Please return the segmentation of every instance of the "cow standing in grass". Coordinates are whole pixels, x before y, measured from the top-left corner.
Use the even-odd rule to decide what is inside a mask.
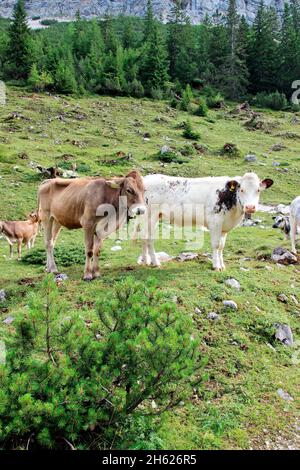
[[[170,224],[182,225],[183,221],[185,226],[192,226],[207,227],[210,231],[211,241],[213,252],[213,268],[219,271],[224,270],[223,252],[228,232],[240,224],[246,214],[252,214],[257,210],[261,191],[270,187],[274,182],[270,179],[260,180],[256,173],[246,173],[245,175],[232,178],[224,176],[218,177],[194,178],[184,178],[168,176],[159,174],[149,175],[144,178],[145,190],[145,198],[148,208],[144,234],[143,251],[141,256],[138,260],[139,264],[151,264],[159,267],[160,263],[157,258],[154,247],[155,227],[160,219],[167,220]],[[199,221],[199,213],[201,216]]]
[[[38,233],[39,223],[38,213],[32,212],[29,216],[28,220],[24,221],[0,221],[0,234],[3,234],[7,240],[10,248],[10,257],[13,258],[13,247],[17,242],[18,248],[18,260],[21,260],[22,246],[23,243],[26,244],[28,251],[34,246],[36,237]]]
[[[146,209],[144,199],[144,186],[142,176],[136,171],[132,171],[126,177],[109,180],[101,178],[59,179],[45,181],[39,188],[39,214],[44,228],[47,253],[47,272],[57,273],[57,269],[54,258],[54,246],[61,228],[76,229],[83,228],[85,237],[86,261],[84,275],[84,280],[89,281],[99,277],[99,254],[103,240],[123,225],[131,217],[144,213]]]

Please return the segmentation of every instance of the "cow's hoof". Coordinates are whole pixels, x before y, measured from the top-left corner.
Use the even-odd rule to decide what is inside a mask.
[[[100,272],[95,272],[97,273],[93,273],[93,279],[97,279],[101,277],[101,276]]]
[[[220,267],[215,267],[213,268],[215,272],[221,272],[222,270],[222,268]]]
[[[90,282],[93,281],[93,276],[91,275],[88,275],[84,276],[83,280],[86,282]]]

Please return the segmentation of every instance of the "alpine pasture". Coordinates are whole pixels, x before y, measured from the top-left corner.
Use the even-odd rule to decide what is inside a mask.
[[[263,212],[253,215],[261,221],[255,227],[240,227],[229,234],[225,252],[227,271],[220,273],[212,270],[209,254],[211,250],[207,233],[197,259],[185,262],[171,261],[163,264],[160,269],[138,266],[136,262],[141,250],[141,242],[120,241],[121,251],[110,251],[116,240],[106,240],[100,259],[101,278],[86,284],[82,279],[84,256],[82,231],[62,231],[56,248],[58,269],[69,277],[59,283],[58,296],[67,304],[67,316],[78,315],[89,325],[95,319],[95,305],[108,295],[113,296],[116,284],[129,277],[144,283],[151,277],[157,281],[157,289],[170,297],[181,317],[190,317],[195,335],[199,338],[199,351],[203,362],[200,384],[171,409],[156,415],[154,399],[144,403],[139,418],[127,423],[126,432],[119,432],[115,441],[111,439],[110,445],[122,448],[201,449],[299,448],[299,385],[300,297],[299,264],[285,266],[274,263],[271,259],[273,248],[281,246],[291,249],[280,230],[272,229],[272,213]],[[237,105],[230,103],[223,109],[210,110],[206,117],[190,116],[185,112],[171,108],[166,101],[92,96],[79,98],[35,93],[11,86],[7,90],[7,104],[0,107],[0,220],[24,220],[37,206],[37,189],[44,176],[34,167],[58,167],[67,170],[75,168],[79,176],[121,176],[136,168],[143,174],[160,173],[190,177],[227,175],[233,177],[253,170],[262,178],[273,178],[274,186],[262,194],[261,203],[269,205],[288,204],[299,194],[300,170],[300,117],[297,112],[259,110],[264,125],[258,130],[249,130],[245,124],[249,119],[247,113],[229,113]],[[0,301],[0,338],[9,345],[16,320],[28,316],[28,296],[32,294],[41,299],[45,296],[42,283],[45,276],[43,237],[41,233],[29,257],[24,249],[22,261],[10,260],[8,244],[3,237],[0,241],[0,290],[5,291],[5,298]],[[156,241],[157,251],[164,251],[173,256],[189,250],[187,239]],[[276,323],[289,324],[294,336],[294,347],[288,347],[275,339]],[[161,163],[160,152],[162,146],[168,146],[180,156],[182,163]],[[182,124],[188,120],[200,137],[197,144],[183,137]],[[222,149],[226,143],[234,143],[240,151],[236,156],[222,155]],[[238,280],[242,288],[238,291],[224,283],[229,277]],[[223,300],[233,300],[237,305],[237,310],[223,308]],[[83,440],[80,446],[97,448],[97,442]],[[244,161],[247,154],[256,154],[256,162]],[[219,315],[217,322],[207,318],[212,311]],[[147,412],[154,415],[149,423],[142,415]],[[14,443],[17,448],[26,447],[26,441]],[[283,399],[280,389],[287,393],[290,399]],[[285,293],[284,302],[277,297]]]

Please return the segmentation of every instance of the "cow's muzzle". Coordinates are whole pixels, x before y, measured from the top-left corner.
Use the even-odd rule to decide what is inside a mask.
[[[255,213],[257,209],[255,205],[246,205],[244,209],[245,213],[248,214],[253,214]]]
[[[144,215],[146,212],[146,207],[143,205],[138,205],[136,206],[130,207],[128,211],[128,215],[130,218],[134,218],[136,216]]]

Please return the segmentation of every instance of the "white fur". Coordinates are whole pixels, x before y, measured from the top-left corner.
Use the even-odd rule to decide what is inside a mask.
[[[240,224],[248,207],[253,211],[257,210],[259,201],[260,191],[266,188],[255,173],[246,173],[243,177],[239,176],[231,178],[224,176],[220,177],[190,178],[175,177],[158,174],[144,176],[145,198],[148,208],[146,219],[146,229],[143,236],[143,251],[138,261],[139,264],[151,264],[157,266],[161,265],[154,250],[154,238],[155,228],[160,216],[170,221],[169,217],[170,213],[173,215],[172,224],[181,225],[184,215],[184,226],[191,226],[195,224],[195,216],[197,212],[197,227],[202,226],[210,230],[211,240],[213,251],[213,267],[217,270],[224,270],[223,251],[228,232]],[[239,185],[237,192],[237,204],[229,211],[224,207],[219,211],[215,209],[218,199],[218,192],[224,189],[227,182],[232,180],[236,181]]]

